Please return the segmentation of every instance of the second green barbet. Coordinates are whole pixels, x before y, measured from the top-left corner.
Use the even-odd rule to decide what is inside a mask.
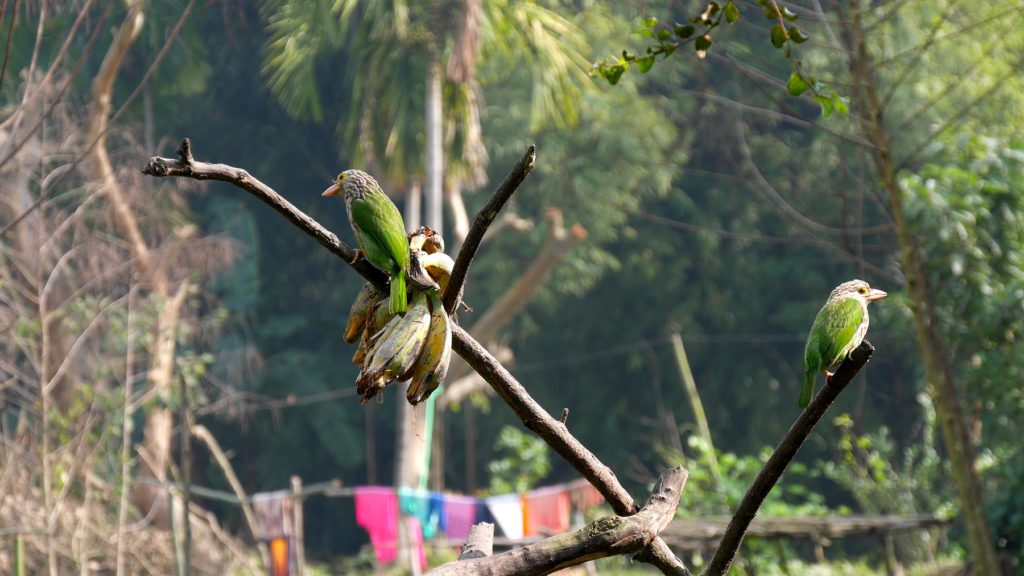
[[[810,402],[818,372],[825,372],[827,377],[831,377],[832,373],[864,339],[869,325],[868,303],[886,297],[887,293],[881,290],[871,288],[866,281],[853,280],[844,283],[835,288],[818,314],[809,333],[805,351],[805,372],[799,399],[800,409],[806,408]]]
[[[409,246],[402,217],[396,206],[384,192],[374,178],[365,172],[353,169],[339,173],[335,183],[323,192],[323,196],[343,196],[349,220],[357,241],[366,257],[374,266],[389,273],[391,278],[390,283],[389,310],[392,314],[404,314],[407,308],[406,278],[410,261]]]

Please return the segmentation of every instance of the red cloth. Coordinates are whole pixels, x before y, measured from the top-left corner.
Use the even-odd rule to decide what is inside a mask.
[[[538,489],[523,494],[524,516],[524,536],[535,536],[543,534],[557,534],[567,531],[570,526],[570,505],[569,496],[564,487],[560,486]]]
[[[368,532],[378,560],[382,565],[391,562],[397,555],[396,543],[397,539],[398,499],[393,488],[381,486],[367,486],[354,488],[354,501],[357,524],[362,527]]]
[[[412,516],[406,516],[410,535],[411,534],[413,543],[416,547],[418,557],[421,571],[427,570],[427,559],[423,543],[423,534],[422,525],[416,517]]]
[[[580,479],[567,484],[566,488],[573,508],[580,512],[585,512],[590,508],[604,503],[605,499],[597,489],[586,479]]]
[[[476,519],[478,501],[475,497],[445,494],[442,498],[443,519],[442,523],[446,535],[449,539],[460,540],[468,538],[470,530]]]

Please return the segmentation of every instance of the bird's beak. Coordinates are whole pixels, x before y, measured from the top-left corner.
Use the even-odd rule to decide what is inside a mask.
[[[341,188],[340,183],[336,182],[325,190],[322,194],[322,196],[336,196],[341,194]]]
[[[865,297],[867,301],[871,301],[883,299],[887,296],[887,292],[877,289],[871,289]]]

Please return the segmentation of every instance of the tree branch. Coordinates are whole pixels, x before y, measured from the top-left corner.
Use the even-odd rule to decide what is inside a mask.
[[[732,517],[719,545],[703,576],[724,576],[728,573],[750,524],[766,497],[780,478],[814,427],[842,391],[870,359],[875,348],[865,340],[843,363],[805,410],[800,415],[784,437],[752,484]]]
[[[453,313],[464,289],[469,268],[487,230],[511,196],[534,167],[536,156],[536,147],[531,144],[521,159],[509,173],[477,215],[457,257],[444,297],[444,307],[449,314]]]
[[[453,324],[453,350],[477,370],[527,426],[542,438],[598,489],[619,516],[636,514],[639,508],[618,481],[615,474],[569,433],[566,427],[543,410],[501,364],[478,342],[459,326]],[[178,176],[202,180],[219,180],[231,183],[245,190],[273,208],[323,246],[349,263],[367,279],[384,286],[384,275],[362,258],[352,264],[355,252],[322,226],[244,170],[226,165],[197,162],[192,157],[189,140],[185,139],[177,151],[179,160],[154,156],[143,170],[144,174],[156,177]],[[451,287],[464,285],[466,273],[485,232],[504,204],[533,167],[536,153],[532,144],[478,215],[458,257],[446,292],[453,300],[445,302],[446,308],[454,302],[459,291]],[[657,536],[636,557],[659,568],[663,573],[681,576],[692,576],[679,559],[674,556],[664,541]]]
[[[444,564],[426,574],[436,576],[489,575],[541,575],[598,558],[638,552],[656,539],[674,517],[688,474],[681,466],[663,472],[645,507],[634,515],[604,517],[575,531],[556,535],[539,542],[493,556],[462,559]]]

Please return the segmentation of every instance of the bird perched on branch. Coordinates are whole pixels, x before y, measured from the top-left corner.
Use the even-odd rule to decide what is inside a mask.
[[[824,305],[818,313],[809,334],[805,350],[805,373],[799,399],[800,409],[806,408],[810,402],[818,372],[823,371],[829,379],[832,374],[854,349],[860,346],[866,334],[869,324],[868,303],[886,297],[887,293],[881,290],[871,288],[866,281],[859,280],[851,280],[840,285],[833,290]]]
[[[410,261],[410,253],[403,220],[399,211],[372,176],[360,170],[350,169],[339,174],[335,183],[323,192],[322,196],[343,196],[349,220],[361,251],[374,266],[389,273],[391,278],[388,310],[393,314],[404,314],[407,308],[406,280]]]

